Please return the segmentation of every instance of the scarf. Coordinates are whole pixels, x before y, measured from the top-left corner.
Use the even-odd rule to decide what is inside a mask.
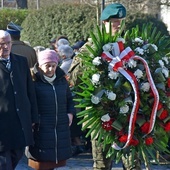
[[[50,77],[43,75],[46,81],[52,84],[56,77],[56,74],[55,74],[51,77]]]

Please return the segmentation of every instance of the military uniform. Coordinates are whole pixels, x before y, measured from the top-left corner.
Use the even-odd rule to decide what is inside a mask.
[[[112,159],[110,158],[106,158],[106,156],[108,149],[112,146],[108,145],[106,148],[104,152],[102,144],[98,144],[98,143],[97,139],[93,139],[92,142],[92,154],[94,163],[93,166],[94,170],[111,170],[112,166]],[[104,22],[109,22],[109,20],[113,18],[118,20],[122,19],[126,17],[126,8],[121,4],[117,3],[113,3],[113,4],[108,5],[103,11],[101,15],[101,20]],[[83,63],[82,59],[78,56],[73,57],[73,61],[69,71],[70,77],[70,83],[74,86],[78,85],[80,81],[79,81],[78,77],[82,75],[83,74],[82,71],[84,71],[85,67],[83,70]],[[136,159],[132,168],[132,164],[129,164],[129,163],[131,159],[131,155],[127,155],[129,156],[122,158],[123,162],[123,166],[124,170],[131,170],[129,169],[141,170],[140,163],[139,159]],[[80,51],[84,53],[84,52],[88,49],[84,48],[86,46],[87,42]],[[92,45],[89,41],[88,43],[90,46]]]
[[[26,57],[28,62],[29,68],[32,68],[34,66],[37,61],[37,56],[35,51],[34,48],[33,48],[25,43],[26,42],[20,41],[20,36],[22,28],[22,27],[18,25],[13,23],[14,22],[10,22],[7,26],[7,30],[6,31],[10,34],[12,39],[12,43],[11,52],[18,55]]]

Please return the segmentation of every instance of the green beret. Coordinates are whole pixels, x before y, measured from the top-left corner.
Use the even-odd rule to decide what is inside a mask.
[[[111,4],[107,6],[106,7],[106,8],[102,11],[101,18],[102,21],[107,20],[111,18],[116,18],[120,19],[126,17],[126,9],[122,4],[116,3],[112,3],[114,4]]]

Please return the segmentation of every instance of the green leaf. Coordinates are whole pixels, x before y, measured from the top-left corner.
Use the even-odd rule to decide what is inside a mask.
[[[86,134],[86,138],[87,137],[91,135],[91,139],[94,139],[100,131],[100,128],[102,128],[100,123],[98,123],[97,119],[96,122],[93,123]]]

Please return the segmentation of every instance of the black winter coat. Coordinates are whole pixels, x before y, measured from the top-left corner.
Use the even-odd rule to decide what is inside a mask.
[[[49,83],[45,80],[41,74],[37,69],[35,65],[33,72],[35,79],[35,89],[37,98],[39,117],[39,126],[37,126],[34,132],[35,145],[30,147],[26,157],[39,161],[53,161],[57,163],[58,161],[65,160],[71,157],[71,145],[70,134],[69,119],[67,114],[70,113],[75,114],[75,110],[71,92],[67,81],[64,73],[58,66],[56,72],[56,78],[53,83],[53,85]]]
[[[38,113],[37,109],[35,91],[30,72],[26,58],[10,53],[11,68],[11,72],[8,71],[4,65],[0,62],[0,151],[5,151],[13,149],[20,149],[33,144],[32,123],[38,122]]]

